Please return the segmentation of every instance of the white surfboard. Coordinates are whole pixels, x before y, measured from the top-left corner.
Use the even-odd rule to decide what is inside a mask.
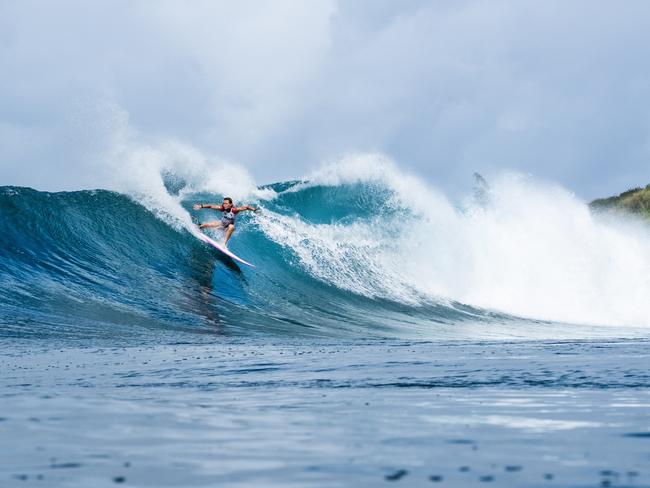
[[[215,248],[221,252],[235,261],[239,263],[253,267],[256,266],[252,264],[239,257],[233,253],[225,247],[212,239],[203,233],[198,231],[193,234],[199,239]]]

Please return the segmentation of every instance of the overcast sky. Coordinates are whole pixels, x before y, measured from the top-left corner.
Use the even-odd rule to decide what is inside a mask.
[[[394,0],[198,1],[50,1],[4,0],[0,2],[0,185],[15,184],[47,189],[67,189],[102,185],[95,180],[96,166],[119,130],[149,145],[171,140],[191,146],[208,158],[221,158],[243,164],[260,183],[300,177],[319,164],[352,152],[378,151],[453,195],[467,189],[474,171],[489,175],[511,169],[560,183],[585,198],[607,195],[650,182],[650,1]]]

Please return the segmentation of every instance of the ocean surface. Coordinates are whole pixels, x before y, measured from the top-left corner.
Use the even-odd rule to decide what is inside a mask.
[[[188,188],[184,181],[167,177],[161,196],[100,190],[51,193],[16,187],[0,187],[0,486],[437,486],[650,486],[650,234],[645,224],[595,215],[567,191],[516,179],[495,182],[456,204],[418,182],[386,173],[370,176],[338,171],[327,171],[312,179],[257,187],[234,198],[261,207],[260,214],[240,214],[230,249],[257,267],[241,267],[196,239],[188,230],[191,223],[219,218],[213,211],[191,212],[195,202],[219,202],[224,194]]]

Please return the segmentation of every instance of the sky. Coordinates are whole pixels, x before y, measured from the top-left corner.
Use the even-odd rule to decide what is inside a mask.
[[[24,185],[46,190],[66,190],[102,186],[106,165],[119,166],[123,154],[113,148],[125,140],[150,148],[182,147],[184,156],[244,166],[259,184],[298,178],[320,165],[354,153],[380,153],[450,194],[461,194],[471,185],[474,171],[489,176],[512,170],[560,184],[587,200],[650,183],[650,2],[643,0],[610,1],[440,0],[323,0],[157,1],[131,0],[58,1],[2,0],[0,4],[0,185]]]

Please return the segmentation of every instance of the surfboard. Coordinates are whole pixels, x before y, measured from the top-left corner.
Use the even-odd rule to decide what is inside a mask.
[[[208,236],[201,232],[198,231],[193,234],[199,239],[213,247],[232,259],[236,262],[249,266],[254,267],[256,266],[252,264],[239,257],[233,253],[228,249],[222,245],[212,239]]]

